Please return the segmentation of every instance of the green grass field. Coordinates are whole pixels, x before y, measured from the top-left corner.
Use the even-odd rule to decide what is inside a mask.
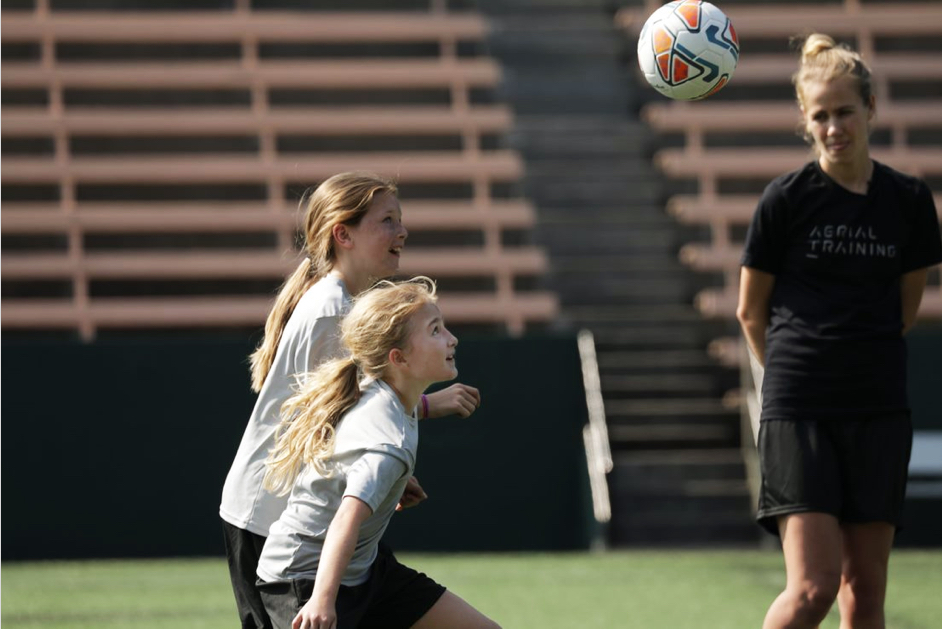
[[[782,560],[776,551],[618,551],[606,553],[430,555],[401,553],[400,560],[431,575],[509,629],[606,628],[733,629],[759,627],[766,608],[783,584]],[[183,560],[6,563],[2,565],[2,624],[5,629],[28,628],[61,629],[134,627],[139,628],[230,628],[236,625],[225,561],[215,559]],[[942,551],[896,551],[891,560],[891,579],[887,605],[888,627],[895,629],[926,629],[942,627]],[[832,629],[838,626],[835,612],[822,627]]]

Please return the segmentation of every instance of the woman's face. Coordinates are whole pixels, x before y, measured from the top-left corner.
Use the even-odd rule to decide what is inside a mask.
[[[458,373],[455,361],[455,351],[458,341],[445,327],[441,313],[437,305],[428,302],[412,316],[407,346],[402,352],[409,375],[415,380],[424,383],[442,382],[456,378]]]
[[[830,169],[858,165],[869,159],[869,123],[874,113],[874,100],[872,96],[869,103],[863,101],[859,92],[857,79],[849,76],[844,76],[828,81],[806,81],[802,87],[802,111],[806,132],[812,139],[822,167],[826,172]]]
[[[408,234],[402,223],[402,214],[399,202],[396,196],[384,193],[375,196],[368,210],[358,225],[347,227],[354,244],[354,257],[358,273],[374,279],[383,279],[391,277],[398,272],[401,252]]]

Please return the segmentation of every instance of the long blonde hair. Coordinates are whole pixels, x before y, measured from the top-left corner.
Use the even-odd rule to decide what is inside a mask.
[[[371,173],[345,172],[333,176],[322,183],[310,194],[305,193],[300,205],[305,208],[303,217],[304,251],[306,256],[284,283],[267,318],[262,342],[250,357],[252,381],[252,388],[256,393],[260,390],[270,370],[286,324],[305,291],[330,271],[336,260],[332,231],[335,225],[358,225],[378,194],[397,195],[397,186],[391,181]]]
[[[389,352],[394,348],[405,349],[412,329],[412,318],[424,305],[437,302],[435,283],[425,276],[402,282],[382,281],[355,299],[354,306],[341,324],[342,341],[350,356],[324,363],[305,379],[299,391],[284,403],[281,409],[282,421],[277,432],[275,444],[266,461],[265,487],[280,496],[288,493],[304,465],[311,464],[320,474],[329,475],[328,460],[333,454],[335,430],[342,416],[358,402],[361,394],[359,385],[362,378],[379,379],[387,372]]]
[[[865,105],[869,107],[873,92],[871,71],[860,55],[844,44],[837,44],[832,37],[819,33],[814,33],[803,39],[796,39],[795,43],[801,45],[801,56],[798,71],[793,74],[792,82],[795,87],[798,103],[804,108],[804,99],[803,86],[810,81],[827,81],[846,76],[854,78],[857,82],[859,93]]]

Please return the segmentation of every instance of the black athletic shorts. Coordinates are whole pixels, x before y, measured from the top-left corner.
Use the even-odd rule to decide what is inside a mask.
[[[444,593],[446,589],[427,576],[399,563],[389,548],[381,543],[367,582],[357,586],[340,586],[336,603],[337,629],[408,629],[427,613]],[[313,593],[314,579],[300,579],[289,582],[257,582],[261,596],[275,629],[289,629],[294,618]]]
[[[265,537],[237,527],[223,520],[225,546],[232,586],[242,629],[273,629],[256,586],[257,577],[256,572],[261,551],[265,542]]]
[[[768,420],[760,422],[758,448],[762,476],[757,515],[758,524],[775,535],[779,534],[777,520],[779,516],[805,512],[820,512],[833,515],[842,523],[888,522],[900,528],[913,436],[912,424],[908,412],[870,419],[805,420]]]

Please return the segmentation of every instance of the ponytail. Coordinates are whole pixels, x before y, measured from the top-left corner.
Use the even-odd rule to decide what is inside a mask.
[[[275,303],[267,318],[262,342],[250,357],[252,383],[251,384],[253,392],[259,392],[272,366],[286,324],[304,293],[318,278],[310,258],[305,258],[284,284],[280,290]]]
[[[323,363],[304,383],[298,392],[287,400],[281,408],[282,421],[277,431],[275,444],[266,461],[265,488],[276,495],[284,495],[289,492],[302,468],[309,463],[320,475],[329,476],[331,472],[326,463],[333,453],[336,427],[343,415],[359,401],[361,394],[359,387],[360,371],[352,358],[343,358]]]

